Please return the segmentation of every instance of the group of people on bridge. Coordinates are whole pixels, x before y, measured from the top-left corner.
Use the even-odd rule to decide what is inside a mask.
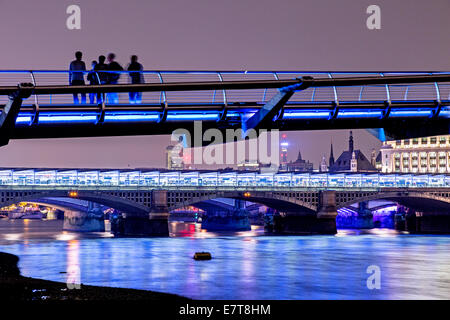
[[[87,73],[86,64],[82,59],[83,55],[81,51],[77,51],[75,54],[75,59],[70,63],[69,70],[69,85],[85,85],[85,74],[87,74],[86,80],[89,81],[89,85],[114,84],[118,84],[123,68],[119,63],[115,61],[115,54],[113,53],[108,54],[107,58],[103,54],[98,57],[98,61],[94,60],[91,64],[91,70]],[[126,70],[127,71],[132,84],[144,83],[143,70],[143,66],[138,62],[138,58],[136,55],[132,55]],[[129,102],[132,104],[137,104],[142,102],[142,92],[129,92]],[[103,103],[104,96],[100,93],[90,93],[89,96],[90,104],[98,104]],[[114,104],[119,102],[119,98],[118,93],[107,93],[107,102]],[[74,103],[79,104],[80,102],[78,94],[73,94]],[[86,94],[81,94],[81,103],[86,105]]]

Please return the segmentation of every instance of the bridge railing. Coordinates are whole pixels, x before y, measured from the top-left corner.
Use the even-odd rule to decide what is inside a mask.
[[[331,101],[345,102],[394,101],[449,100],[450,90],[450,83],[429,83],[428,84],[372,85],[345,87],[336,87],[310,88],[296,94],[290,99],[291,103],[333,102]],[[315,78],[337,78],[369,76],[418,75],[445,74],[445,72],[328,72],[302,71],[160,71],[142,71],[142,78],[144,83],[199,82],[257,80],[285,80],[311,76]],[[277,89],[251,89],[247,90],[218,90],[179,92],[143,92],[141,104],[159,104],[163,103],[172,104],[216,104],[253,103],[264,104],[276,93]],[[0,86],[8,86],[23,82],[30,82],[40,86],[47,85],[61,85],[68,84],[70,71],[58,70],[35,70],[31,71],[19,70],[0,70]],[[38,96],[39,104],[73,104],[73,96],[68,94],[58,95],[49,95]],[[119,83],[123,84],[131,83],[130,73],[126,71],[102,71],[101,73],[107,75],[114,73],[120,74]],[[128,94],[120,92],[118,104],[129,104]],[[87,76],[90,71],[83,72],[86,84],[90,85]],[[33,104],[36,97],[32,97],[26,103]],[[0,97],[0,103],[4,103],[7,97]],[[99,72],[94,75],[98,80]]]
[[[20,169],[1,169],[0,174],[0,187],[5,188],[16,186],[31,187],[35,186],[46,187],[70,186],[75,188],[94,187],[106,188],[111,187],[126,187],[163,188],[190,187],[251,188],[255,187],[259,188],[266,187],[270,189],[295,188],[323,188],[327,189],[342,188],[450,188],[450,175],[442,174],[431,175],[425,174],[391,174],[371,173],[359,174],[344,173],[338,174],[334,173],[279,173],[275,174],[248,172],[189,172],[171,171],[167,172],[132,170],[78,170],[50,169],[46,170]]]
[[[79,122],[96,123],[101,119],[106,122],[127,121],[143,121],[147,122],[204,120],[215,121],[222,119],[237,121],[251,116],[278,92],[276,88],[262,88],[258,89],[243,89],[143,92],[141,99],[130,99],[128,92],[117,93],[118,100],[110,94],[106,94],[105,99],[106,106],[100,108],[96,94],[92,95],[92,102],[87,94],[86,103],[75,104],[72,94],[47,94],[33,95],[24,101],[16,124],[21,125],[62,122]],[[406,84],[311,87],[295,93],[286,104],[280,116],[282,120],[313,119],[321,120],[332,119],[402,117],[430,117],[435,116],[450,117],[450,82],[432,82],[430,83]],[[309,76],[318,79],[343,79],[351,77],[380,77],[401,76],[446,75],[450,72],[331,72],[309,71],[142,71],[142,82],[152,84],[162,84],[186,82],[218,82],[264,80],[289,80]],[[37,86],[60,85],[67,85],[69,81],[70,71],[60,70],[35,70],[31,71],[17,70],[0,70],[0,86],[9,86],[24,82],[31,82]],[[126,71],[116,72],[102,71],[94,74],[96,79],[116,73],[120,74],[119,84],[131,83],[130,73]],[[0,105],[6,103],[8,97],[0,94]],[[89,86],[88,76],[89,70],[84,73],[85,82]]]

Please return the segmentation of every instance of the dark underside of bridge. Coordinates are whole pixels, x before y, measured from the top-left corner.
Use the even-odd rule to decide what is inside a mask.
[[[450,203],[445,202],[438,200],[433,199],[415,198],[392,197],[392,198],[386,196],[385,200],[390,200],[395,202],[406,207],[417,211],[430,212],[450,212]]]

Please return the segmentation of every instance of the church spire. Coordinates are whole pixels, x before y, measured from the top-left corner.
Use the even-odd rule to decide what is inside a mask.
[[[333,147],[332,140],[331,142],[330,154],[329,159],[329,165],[330,167],[334,165],[335,159],[334,161]]]
[[[349,151],[351,154],[354,150],[354,145],[352,131],[350,131],[349,144]]]

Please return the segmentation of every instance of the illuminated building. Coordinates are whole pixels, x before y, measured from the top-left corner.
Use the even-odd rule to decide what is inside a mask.
[[[237,164],[237,167],[238,171],[258,171],[260,168],[260,164],[259,162],[254,160],[252,161],[247,160]]]
[[[183,153],[183,149],[182,148],[178,149],[176,146],[170,145],[166,148],[166,168],[170,170],[183,170],[184,168]]]
[[[313,163],[310,162],[306,160],[302,159],[301,152],[299,151],[297,159],[293,163],[292,161],[288,163],[287,164],[287,171],[292,172],[292,171],[299,172],[312,172],[313,170]]]
[[[381,148],[381,166],[382,172],[389,173],[450,173],[450,135],[427,137],[384,142]]]
[[[320,164],[319,168],[319,172],[327,172],[328,170],[328,165],[327,167],[325,156],[323,156],[321,161]]]
[[[280,160],[280,168],[281,170],[285,170],[287,169],[287,165],[288,159],[287,161],[288,146],[289,144],[286,139],[287,139],[287,135],[286,134],[282,134],[282,137],[280,145],[281,149]]]

